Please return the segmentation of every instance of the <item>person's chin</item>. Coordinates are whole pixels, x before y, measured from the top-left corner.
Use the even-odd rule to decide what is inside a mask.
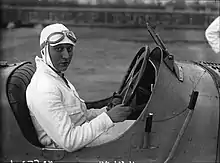
[[[69,65],[67,64],[63,65],[65,64],[60,64],[59,69],[61,71],[66,71]]]

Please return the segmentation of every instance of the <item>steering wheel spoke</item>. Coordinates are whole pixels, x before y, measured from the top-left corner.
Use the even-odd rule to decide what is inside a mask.
[[[145,57],[146,56],[142,55],[138,57],[136,63],[139,63],[140,61],[145,59]]]
[[[144,74],[145,68],[146,68],[147,60],[149,60],[150,54],[149,48],[147,47],[143,48],[141,48],[138,53],[135,57],[135,60],[133,60],[131,66],[129,67],[129,71],[125,77],[122,84],[121,89],[120,87],[119,92],[123,97],[123,102],[125,105],[129,105],[131,101],[135,94],[135,92],[141,79]]]

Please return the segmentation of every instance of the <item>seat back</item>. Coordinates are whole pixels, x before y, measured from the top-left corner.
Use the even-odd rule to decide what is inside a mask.
[[[8,79],[7,86],[7,93],[9,102],[12,110],[14,114],[20,128],[25,138],[32,144],[39,147],[43,147],[41,143],[39,142],[37,134],[31,118],[29,110],[27,106],[26,99],[26,91],[27,87],[30,82],[33,75],[35,71],[35,66],[29,63],[26,63],[16,68],[10,75]]]

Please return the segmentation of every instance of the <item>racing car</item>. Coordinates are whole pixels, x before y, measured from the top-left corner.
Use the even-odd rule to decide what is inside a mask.
[[[138,50],[126,72],[119,88],[117,91],[123,98],[123,104],[131,106],[134,108],[128,119],[135,120],[132,126],[116,139],[106,143],[92,147],[86,147],[73,152],[68,152],[63,149],[57,148],[49,148],[42,145],[39,141],[31,119],[25,96],[26,89],[31,80],[36,68],[32,63],[27,61],[10,64],[6,62],[2,61],[0,65],[1,83],[1,98],[0,102],[1,118],[1,137],[2,145],[1,162],[66,162],[89,163],[186,163],[199,162],[216,163],[220,161],[220,149],[219,145],[220,139],[219,108],[220,64],[216,63],[200,61],[179,61],[168,50],[158,34],[152,26],[148,24],[146,26],[149,33],[152,37],[156,45],[153,49],[147,45],[143,46]],[[108,97],[95,101],[86,101],[87,108],[100,108],[108,104],[112,97]]]

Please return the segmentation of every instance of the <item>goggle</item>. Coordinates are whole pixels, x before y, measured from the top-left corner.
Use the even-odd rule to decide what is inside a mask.
[[[41,45],[41,49],[42,49],[48,44],[55,44],[61,42],[65,37],[65,36],[69,38],[74,44],[78,41],[77,40],[74,33],[72,31],[66,30],[68,31],[56,32],[52,33],[48,36],[46,41],[44,41]]]

